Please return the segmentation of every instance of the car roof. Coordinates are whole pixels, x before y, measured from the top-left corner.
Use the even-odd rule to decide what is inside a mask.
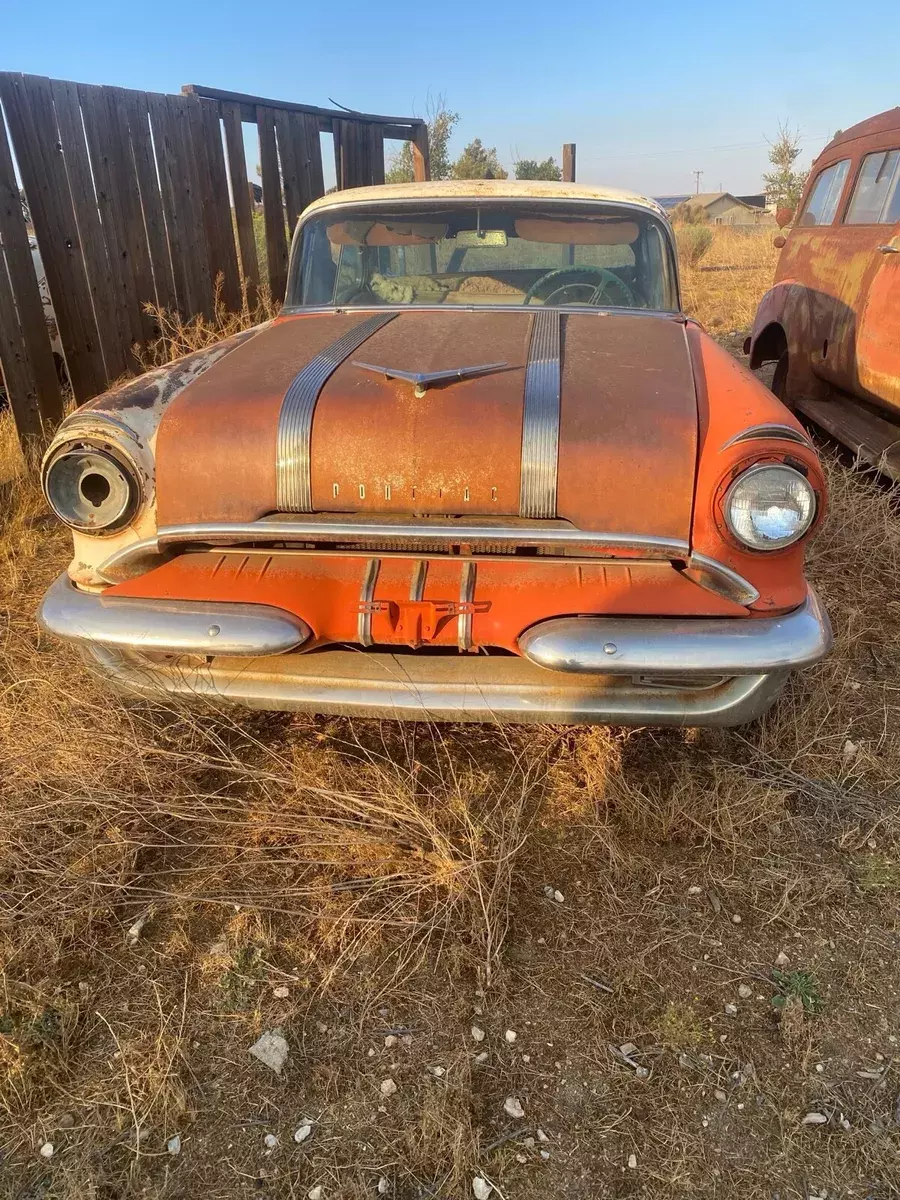
[[[478,179],[400,183],[349,189],[332,192],[312,202],[303,213],[304,219],[318,211],[340,206],[366,204],[370,202],[457,199],[562,200],[612,203],[642,208],[666,220],[665,211],[652,199],[635,193],[603,186],[544,181],[484,180]]]
[[[837,133],[820,154],[820,158],[833,149],[845,143],[859,138],[876,135],[894,130],[900,130],[900,106],[873,116],[848,128]]]

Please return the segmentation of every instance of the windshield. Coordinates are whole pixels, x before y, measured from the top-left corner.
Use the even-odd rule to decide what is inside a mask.
[[[337,207],[305,222],[292,263],[287,307],[336,306],[341,307],[465,305],[469,306],[550,305],[678,311],[674,260],[668,235],[661,221],[643,209],[598,205],[535,206],[509,202],[487,203],[386,208],[380,205],[356,208]]]

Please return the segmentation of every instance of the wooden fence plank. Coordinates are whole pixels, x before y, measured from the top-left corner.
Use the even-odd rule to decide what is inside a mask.
[[[268,279],[273,302],[279,304],[283,301],[286,289],[287,271],[287,255],[285,221],[276,145],[273,110],[259,106],[257,110],[257,123],[259,135],[260,155],[268,269]]]
[[[217,264],[223,275],[223,298],[227,307],[234,312],[241,311],[240,279],[234,227],[226,172],[221,123],[217,103],[200,99],[201,113],[212,192],[209,200],[216,217],[217,237]]]
[[[105,237],[100,217],[85,137],[77,88],[75,84],[67,81],[51,80],[51,87],[63,156],[91,295],[107,380],[114,380],[131,367],[129,339],[124,336],[120,311],[117,304]]]
[[[292,237],[302,206],[300,182],[295,144],[288,113],[282,110],[275,110],[274,119],[283,183],[284,196],[287,215],[288,242]]]
[[[176,300],[175,307],[184,317],[190,313],[189,300],[190,286],[184,251],[185,240],[184,215],[180,205],[173,170],[175,155],[173,144],[175,137],[174,124],[165,95],[157,93],[148,93],[147,97],[156,167],[159,177],[163,215],[172,268]]]
[[[141,334],[140,341],[147,342],[158,334],[156,319],[145,311],[145,306],[157,301],[147,237],[134,158],[131,143],[125,90],[117,87],[103,87],[102,91],[113,139],[111,162],[114,184],[119,193],[126,252],[128,256],[125,266],[133,275]]]
[[[0,242],[3,248],[0,252],[0,353],[9,401],[20,437],[23,441],[41,438],[44,425],[52,426],[62,417],[62,400],[41,297],[35,273],[14,167],[3,121],[0,115]]]
[[[371,124],[363,129],[368,136],[369,173],[371,185],[384,185],[385,179],[384,133],[382,126]]]
[[[259,107],[312,114],[330,120],[337,118],[360,122],[374,122],[378,124],[404,125],[410,127],[421,122],[421,118],[409,117],[396,117],[345,110],[329,109],[298,103],[273,99],[192,84],[182,86],[182,92],[210,98],[220,101],[233,102],[253,108]],[[329,125],[319,127],[324,131],[328,131]]]
[[[296,114],[294,120],[301,125],[304,133],[303,141],[304,153],[301,172],[303,204],[304,208],[314,200],[324,195],[325,191],[320,133],[317,118],[306,114]]]
[[[0,75],[0,93],[32,218],[53,303],[69,376],[76,399],[81,403],[104,389],[106,376],[65,167],[58,146],[58,136],[49,79],[5,73]]]
[[[99,209],[114,291],[113,303],[127,348],[129,369],[134,369],[138,366],[133,347],[144,339],[144,330],[133,261],[130,252],[123,203],[124,199],[115,168],[115,161],[123,152],[110,125],[110,112],[104,90],[101,86],[78,84],[78,90]]]
[[[177,305],[173,271],[166,231],[159,181],[154,159],[149,120],[148,97],[145,92],[124,90],[123,95],[135,168],[138,189],[157,304],[162,308],[175,309]]]
[[[240,268],[242,277],[246,282],[248,303],[251,308],[256,305],[259,281],[259,271],[247,173],[240,106],[233,103],[222,103],[222,113],[225,130],[228,165],[240,255]]]
[[[237,263],[222,153],[221,132],[217,111],[211,102],[189,94],[183,98],[189,116],[186,128],[189,132],[191,157],[196,165],[197,193],[206,241],[208,269],[213,288],[217,287],[216,280],[221,277],[220,299],[230,310],[240,310],[240,300]]]
[[[208,318],[214,317],[214,282],[209,269],[209,253],[203,216],[199,180],[190,125],[192,102],[187,96],[167,96],[167,103],[173,122],[172,169],[177,201],[183,212],[184,243],[182,247],[190,285],[186,317],[201,313]]]
[[[414,178],[417,182],[430,180],[430,155],[428,141],[428,133],[426,123],[420,123],[413,131],[412,143]]]

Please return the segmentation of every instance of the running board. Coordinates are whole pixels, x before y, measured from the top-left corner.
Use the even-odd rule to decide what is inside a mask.
[[[835,393],[833,398],[822,400],[805,399],[798,401],[796,407],[801,413],[836,439],[855,452],[859,459],[895,481],[900,482],[900,423],[895,423],[860,401]]]

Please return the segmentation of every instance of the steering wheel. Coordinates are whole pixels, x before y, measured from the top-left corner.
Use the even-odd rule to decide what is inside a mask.
[[[591,266],[571,266],[552,270],[541,276],[528,290],[522,301],[526,306],[534,298],[542,299],[545,305],[571,303],[592,306],[600,306],[601,299],[608,289],[617,288],[626,301],[624,307],[637,307],[634,294],[625,282],[617,275],[607,268]],[[538,295],[549,282],[558,284],[544,296]],[[587,293],[586,299],[575,299],[573,292]]]

